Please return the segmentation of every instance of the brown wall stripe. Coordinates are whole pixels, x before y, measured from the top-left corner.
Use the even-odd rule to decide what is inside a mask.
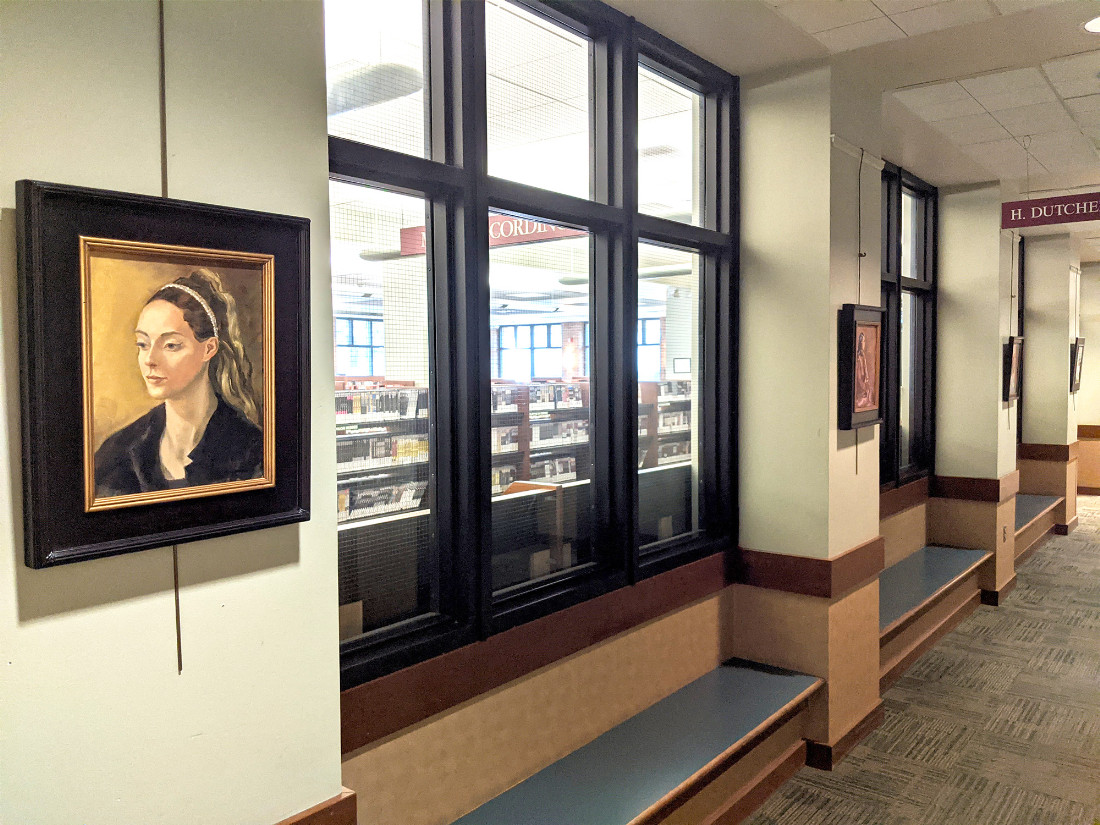
[[[929,496],[929,479],[925,477],[882,493],[880,497],[880,521],[912,507],[926,502]]]
[[[937,476],[932,480],[931,493],[933,497],[1000,503],[1007,500],[1018,493],[1020,480],[1019,471],[1014,471],[999,479]]]
[[[1079,458],[1079,446],[1078,441],[1068,445],[1048,444],[1018,444],[1018,458],[1026,460],[1049,461],[1061,461],[1066,462]]]
[[[740,562],[736,580],[753,586],[825,598],[834,598],[879,574],[884,569],[885,555],[885,541],[879,536],[832,559],[811,558],[761,551],[743,547],[739,548]]]
[[[729,583],[725,553],[719,553],[528,623],[347,690],[341,693],[342,752],[347,754],[377,740],[627,630],[717,592]]]
[[[1079,425],[1077,429],[1078,439],[1100,439],[1100,425]]]
[[[345,788],[340,794],[296,815],[280,821],[277,825],[356,825],[357,821],[356,793]]]

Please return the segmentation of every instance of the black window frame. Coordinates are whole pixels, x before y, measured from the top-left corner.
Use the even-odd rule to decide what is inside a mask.
[[[429,295],[432,498],[441,585],[438,611],[341,643],[341,684],[343,690],[692,561],[737,546],[737,307],[739,262],[738,79],[602,3],[553,0],[511,0],[525,9],[584,35],[592,41],[591,198],[578,198],[487,175],[485,6],[481,1],[425,0],[429,157],[422,158],[329,136],[330,179],[417,195],[427,198],[426,242]],[[591,245],[590,374],[592,479],[594,561],[502,595],[492,593],[490,422],[491,363],[488,217],[490,212],[510,214],[590,231]],[[687,249],[700,254],[700,318],[704,333],[700,367],[700,531],[639,553],[637,466],[637,265],[639,240]],[[637,213],[637,69],[639,62],[702,94],[704,110],[702,227]]]
[[[885,311],[882,344],[881,395],[884,418],[880,433],[880,487],[884,492],[934,474],[935,442],[936,305],[938,189],[893,163],[885,162],[882,174],[882,250],[881,301]],[[909,435],[909,463],[902,464],[900,379],[903,355],[901,348],[902,299],[905,294],[913,295],[915,309],[911,339],[914,344],[914,405],[919,413],[912,416],[913,428]],[[915,247],[916,268],[922,277],[913,278],[901,271],[902,253],[902,197],[906,191],[916,196],[918,237]]]

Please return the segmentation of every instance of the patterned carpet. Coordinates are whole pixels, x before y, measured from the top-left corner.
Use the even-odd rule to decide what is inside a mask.
[[[1100,496],[1078,498],[1079,527],[1067,537],[1051,536],[1018,572],[1018,588],[997,608],[982,606],[928,652],[883,696],[886,720],[831,773],[803,768],[765,803],[745,825],[1097,825],[1100,821]]]

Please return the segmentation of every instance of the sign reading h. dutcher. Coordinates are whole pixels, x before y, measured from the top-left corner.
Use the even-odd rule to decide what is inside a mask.
[[[1100,192],[1089,193],[1002,203],[1002,228],[1006,229],[1095,220],[1100,220]]]

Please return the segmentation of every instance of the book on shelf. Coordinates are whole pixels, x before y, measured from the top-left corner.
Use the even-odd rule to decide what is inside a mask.
[[[412,419],[428,416],[428,389],[421,387],[405,387],[399,388],[386,387],[366,390],[341,390],[336,393],[336,411],[338,418],[343,415],[362,416],[377,420]]]
[[[691,400],[691,381],[688,379],[680,379],[660,382],[658,386],[658,402],[665,402]]]

